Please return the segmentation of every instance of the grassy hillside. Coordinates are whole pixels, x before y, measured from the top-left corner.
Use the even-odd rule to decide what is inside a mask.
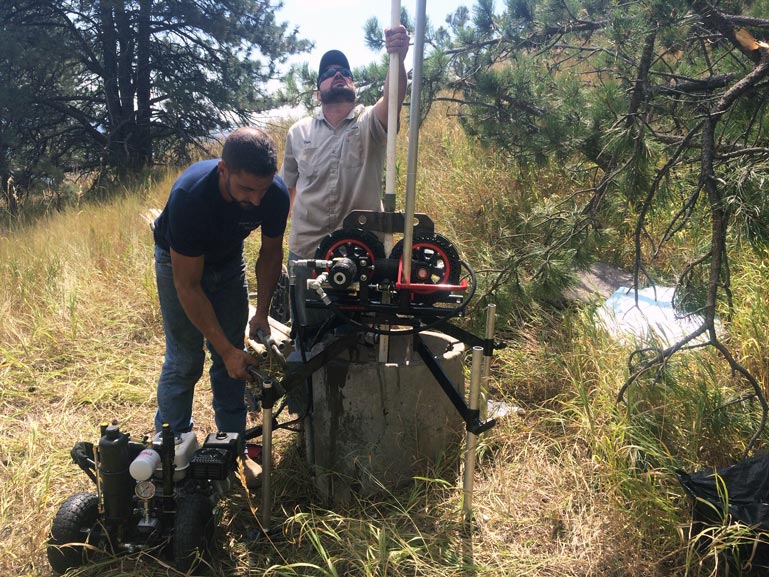
[[[494,359],[490,397],[521,409],[479,439],[474,525],[461,523],[461,479],[419,479],[405,491],[329,512],[314,502],[308,476],[289,434],[277,438],[276,517],[286,519],[284,538],[272,543],[252,542],[259,501],[238,488],[223,508],[212,575],[233,576],[275,575],[372,576],[654,576],[711,574],[713,559],[694,557],[685,545],[689,505],[672,472],[677,466],[690,470],[735,461],[758,424],[752,403],[726,404],[745,393],[712,351],[700,350],[678,356],[655,380],[634,385],[625,404],[616,404],[616,394],[626,378],[630,346],[618,344],[595,325],[592,306],[551,309],[519,293],[516,301],[506,284],[500,293],[499,335],[509,346]],[[163,339],[154,280],[151,233],[141,213],[163,205],[176,171],[170,171],[110,202],[79,206],[0,232],[0,575],[49,576],[44,544],[55,510],[68,495],[91,488],[91,482],[70,462],[69,451],[76,440],[97,440],[99,423],[116,417],[135,439],[152,430],[156,382],[163,356]],[[425,128],[421,142],[417,209],[431,215],[444,235],[458,243],[487,288],[511,256],[501,251],[509,220],[558,195],[559,180],[528,179],[466,138],[452,118],[435,113]],[[735,310],[728,326],[736,354],[760,379],[766,378],[767,262],[745,249],[733,264]],[[112,577],[166,575],[174,572],[147,553],[105,561],[75,574]],[[199,432],[214,430],[206,377],[197,390],[195,413]],[[605,254],[627,255],[620,236]],[[715,536],[726,547],[734,535],[727,531]],[[405,190],[405,164],[399,167],[399,190]],[[445,456],[448,463],[458,462],[460,453]],[[257,248],[255,239],[247,248],[252,259]]]

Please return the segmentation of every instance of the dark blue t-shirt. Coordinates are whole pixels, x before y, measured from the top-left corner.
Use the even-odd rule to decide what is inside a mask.
[[[174,183],[166,206],[155,222],[154,235],[155,243],[162,248],[175,251],[183,255],[195,257],[204,255],[206,264],[215,264],[241,257],[244,239],[255,229],[261,226],[263,235],[272,238],[281,236],[285,230],[289,207],[289,192],[283,180],[277,175],[258,207],[243,208],[238,202],[226,202],[220,193],[218,183],[219,178],[218,159],[196,162],[185,170]]]

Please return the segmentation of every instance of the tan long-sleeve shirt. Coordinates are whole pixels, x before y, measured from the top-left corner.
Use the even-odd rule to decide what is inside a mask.
[[[334,129],[325,119],[322,113],[300,120],[289,129],[281,175],[288,187],[296,189],[290,224],[289,249],[301,258],[314,258],[317,246],[326,235],[341,227],[343,219],[353,210],[382,210],[382,181],[386,152],[386,130],[377,119],[372,108],[359,105]]]

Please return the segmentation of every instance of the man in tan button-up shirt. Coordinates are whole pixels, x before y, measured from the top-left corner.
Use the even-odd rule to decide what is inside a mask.
[[[319,68],[318,93],[321,109],[315,116],[304,118],[293,125],[288,132],[281,174],[289,189],[292,204],[289,243],[290,259],[314,258],[317,246],[326,235],[341,227],[343,219],[353,210],[381,210],[381,184],[386,152],[386,131],[388,119],[388,79],[385,80],[384,94],[375,105],[367,107],[357,104],[354,80],[347,58],[339,50],[331,50],[322,57]],[[406,93],[406,75],[404,60],[409,47],[409,33],[401,25],[385,31],[387,53],[397,54],[400,60],[399,97],[399,110]]]

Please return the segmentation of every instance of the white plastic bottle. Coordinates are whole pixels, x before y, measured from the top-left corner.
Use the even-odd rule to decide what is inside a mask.
[[[138,481],[144,481],[150,479],[153,475],[155,471],[161,464],[161,458],[158,452],[151,448],[143,449],[129,466],[129,472],[132,478]]]

